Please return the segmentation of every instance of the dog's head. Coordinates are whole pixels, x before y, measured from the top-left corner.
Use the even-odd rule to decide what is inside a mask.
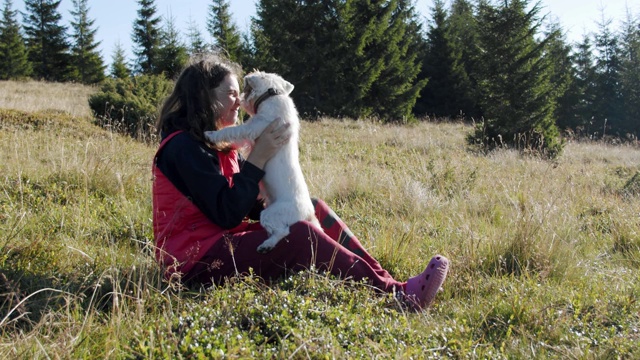
[[[292,84],[285,80],[279,75],[272,73],[267,73],[259,71],[256,71],[249,74],[244,77],[244,88],[240,104],[245,111],[251,115],[255,115],[256,103],[258,100],[266,94],[270,94],[289,95],[294,88]]]

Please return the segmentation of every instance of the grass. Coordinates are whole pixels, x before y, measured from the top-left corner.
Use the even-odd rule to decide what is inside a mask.
[[[31,112],[42,111],[54,111],[71,115],[77,117],[85,117],[90,115],[90,109],[87,99],[95,90],[95,88],[80,84],[64,83],[52,83],[40,81],[29,80],[27,81],[0,81],[0,109],[13,109]]]
[[[59,84],[4,82],[0,87],[22,95],[0,109],[0,294],[0,358],[556,358],[637,358],[640,354],[640,278],[640,148],[571,141],[558,161],[549,162],[503,150],[482,156],[466,146],[463,137],[472,130],[464,124],[426,122],[408,126],[383,125],[374,122],[327,119],[303,125],[300,148],[303,169],[312,194],[328,202],[381,263],[400,280],[421,271],[432,254],[440,253],[452,259],[452,268],[443,291],[429,311],[409,314],[391,297],[377,294],[364,284],[340,280],[310,271],[292,275],[268,287],[252,276],[234,279],[225,286],[194,293],[161,279],[152,257],[150,163],[157,145],[141,143],[94,126],[85,101],[93,89]]]

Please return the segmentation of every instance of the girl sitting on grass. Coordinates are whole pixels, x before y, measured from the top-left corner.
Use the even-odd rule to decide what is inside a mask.
[[[244,160],[235,149],[205,142],[204,132],[235,125],[238,120],[240,90],[238,80],[241,71],[238,65],[212,55],[192,59],[176,81],[174,89],[162,107],[157,124],[161,141],[153,162],[153,224],[157,260],[164,269],[167,277],[180,276],[185,283],[199,286],[223,283],[226,278],[252,272],[266,280],[279,278],[287,273],[314,267],[342,278],[350,278],[357,281],[365,280],[379,291],[396,293],[409,304],[419,310],[431,305],[449,270],[449,262],[444,256],[434,256],[422,273],[403,282],[395,280],[362,246],[358,240],[336,214],[322,200],[314,199],[315,211],[324,232],[304,220],[292,225],[288,236],[271,251],[262,255],[255,250],[269,235],[256,221],[264,204],[259,198],[259,183],[264,174],[263,166],[289,138],[288,126],[280,121],[273,121],[257,139],[250,155]]]

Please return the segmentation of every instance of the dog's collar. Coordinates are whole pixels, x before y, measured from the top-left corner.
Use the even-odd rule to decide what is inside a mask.
[[[256,100],[254,104],[254,113],[257,113],[258,108],[261,103],[268,98],[274,96],[283,94],[281,92],[274,88],[270,88],[257,99]]]

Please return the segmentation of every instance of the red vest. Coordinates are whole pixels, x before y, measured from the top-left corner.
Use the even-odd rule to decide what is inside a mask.
[[[188,273],[197,261],[201,259],[208,250],[228,232],[237,232],[248,226],[246,222],[231,230],[225,230],[212,222],[185,196],[181,193],[159,169],[156,164],[158,153],[170,139],[182,131],[178,131],[169,135],[162,141],[156,154],[152,168],[153,180],[153,227],[156,249],[155,253],[157,261],[165,268],[165,276],[169,277],[174,273],[178,272],[183,274]],[[230,187],[233,186],[232,176],[239,171],[238,159],[236,150],[226,153],[218,152],[221,173],[227,178]]]

